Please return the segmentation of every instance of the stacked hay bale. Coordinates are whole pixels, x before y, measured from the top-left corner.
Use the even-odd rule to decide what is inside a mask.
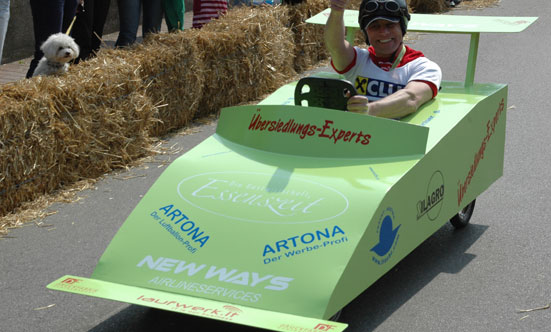
[[[45,87],[52,99],[53,112],[57,112],[58,118],[56,134],[60,151],[64,151],[60,172],[71,173],[69,181],[81,178],[95,177],[115,168],[120,168],[143,156],[150,141],[148,130],[152,122],[152,115],[156,109],[146,95],[144,86],[138,74],[136,67],[126,61],[121,50],[113,50],[99,58],[74,68],[79,71],[65,77],[44,77],[39,79],[44,81]]]
[[[5,214],[23,202],[83,178],[95,178],[113,169],[122,167],[144,155],[150,140],[148,132],[154,107],[145,95],[143,86],[135,68],[120,62],[117,52],[109,52],[102,57],[77,67],[68,75],[61,77],[39,77],[2,87],[2,110],[0,116],[0,170],[1,174],[0,201],[0,214]]]
[[[50,191],[55,187],[47,177],[50,168],[56,166],[55,155],[43,152],[50,150],[51,146],[55,145],[54,130],[50,125],[54,113],[48,111],[50,106],[50,101],[47,95],[39,93],[41,87],[33,82],[24,81],[2,90],[2,110],[0,116],[0,215],[4,215],[24,201],[32,200],[42,194]]]
[[[157,109],[153,117],[157,121],[150,127],[150,136],[162,136],[173,130],[186,126],[193,118],[203,94],[205,80],[203,58],[202,52],[199,51],[197,41],[201,34],[200,30],[189,30],[184,32],[180,31],[168,34],[156,34],[151,36],[142,44],[137,45],[128,52],[139,67],[139,73],[145,87],[146,94]]]
[[[294,64],[294,69],[298,72],[302,72],[309,69],[316,64],[323,60],[327,59],[328,55],[324,45],[324,27],[320,25],[308,24],[304,21],[325,9],[329,6],[329,0],[308,0],[296,5],[288,6],[288,14],[290,26],[293,32],[296,56]]]
[[[412,10],[411,11],[419,13],[435,13],[444,11],[448,9],[446,4],[444,0],[408,0],[408,4]]]
[[[295,74],[292,66],[295,49],[291,30],[286,27],[287,23],[286,8],[282,6],[275,7],[269,6],[263,6],[259,8],[243,6],[231,11],[221,19],[212,22],[204,26],[197,40],[198,48],[201,53],[204,64],[205,73],[204,94],[199,105],[198,117],[218,112],[220,108],[233,105],[252,100],[277,88],[286,80]]]

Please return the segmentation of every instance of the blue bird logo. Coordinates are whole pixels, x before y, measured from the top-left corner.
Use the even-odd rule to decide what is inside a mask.
[[[381,257],[387,254],[390,250],[396,238],[399,229],[401,225],[398,225],[394,230],[393,227],[392,219],[388,214],[383,220],[381,226],[379,236],[379,241],[371,250]]]

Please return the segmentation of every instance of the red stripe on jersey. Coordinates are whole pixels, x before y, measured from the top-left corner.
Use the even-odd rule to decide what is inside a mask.
[[[432,95],[434,99],[435,98],[438,92],[438,90],[436,86],[433,82],[422,80],[414,80],[417,82],[422,82],[428,84],[432,91]]]
[[[342,70],[337,70],[334,65],[332,60],[330,61],[331,65],[336,72],[340,74],[343,74],[347,72],[352,68],[354,67],[356,63],[357,53],[355,49],[356,48],[353,48],[354,52],[354,57],[352,61],[347,67]]]

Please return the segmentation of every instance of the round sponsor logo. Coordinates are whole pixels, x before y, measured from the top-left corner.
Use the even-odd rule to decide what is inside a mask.
[[[348,209],[349,203],[347,197],[337,190],[331,187],[312,180],[298,177],[289,172],[278,170],[274,174],[236,171],[201,173],[185,178],[178,183],[177,188],[178,195],[186,202],[199,209],[218,216],[240,221],[258,223],[277,223],[294,224],[323,222],[340,216]]]
[[[399,237],[398,233],[401,225],[396,222],[396,217],[394,211],[390,206],[384,210],[382,212],[380,216],[377,231],[379,237],[378,242],[370,249],[374,254],[371,260],[380,265],[385,264],[392,256],[398,242]]]

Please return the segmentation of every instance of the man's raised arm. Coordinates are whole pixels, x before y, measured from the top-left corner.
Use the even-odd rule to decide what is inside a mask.
[[[331,0],[331,11],[325,27],[325,35],[324,33],[326,47],[330,54],[334,68],[340,71],[346,68],[354,59],[354,53],[353,46],[348,43],[345,39],[345,29],[343,15],[344,17],[344,9],[349,0]]]

